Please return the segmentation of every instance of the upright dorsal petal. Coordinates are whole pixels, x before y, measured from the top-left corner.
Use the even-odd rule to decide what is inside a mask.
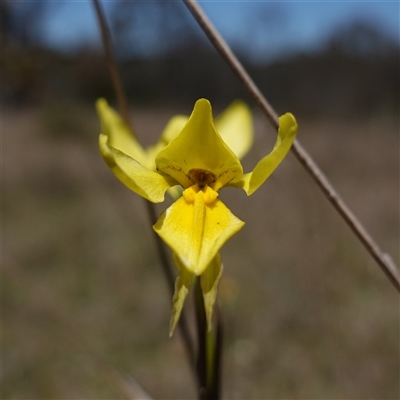
[[[219,188],[225,185],[231,181],[240,179],[243,173],[241,164],[238,159],[225,143],[216,131],[213,121],[211,106],[208,100],[204,99],[200,99],[196,103],[193,111],[188,121],[178,136],[167,145],[156,157],[156,166],[158,170],[168,174],[176,179],[183,187],[187,188],[196,182],[191,181],[189,176],[191,170],[203,170],[209,172],[214,176]]]

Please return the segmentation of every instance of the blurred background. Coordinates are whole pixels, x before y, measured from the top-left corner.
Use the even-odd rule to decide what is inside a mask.
[[[159,264],[143,201],[116,180],[98,153],[99,124],[93,104],[101,96],[116,104],[102,49],[92,2],[32,2],[1,1],[2,21],[2,112],[3,176],[2,395],[4,399],[123,399],[115,370],[128,380],[131,375],[155,399],[196,399],[193,380],[179,336],[167,339],[171,300]],[[399,399],[399,301],[394,288],[291,154],[262,188],[249,198],[236,189],[223,189],[221,198],[247,225],[221,249],[225,267],[220,289],[220,301],[225,320],[224,399]],[[279,113],[293,111],[300,125],[299,138],[380,245],[399,264],[399,4],[394,2],[204,2],[200,4],[242,61],[257,84]],[[195,101],[202,96],[211,100],[216,116],[236,98],[244,99],[254,109],[255,145],[243,162],[247,172],[271,149],[276,134],[256,108],[230,70],[218,56],[181,2],[140,2],[116,1],[103,3],[113,38],[115,51],[137,134],[144,145],[153,144],[172,114],[190,114]],[[186,311],[190,320],[192,315],[189,301]],[[169,203],[157,206],[160,214]]]

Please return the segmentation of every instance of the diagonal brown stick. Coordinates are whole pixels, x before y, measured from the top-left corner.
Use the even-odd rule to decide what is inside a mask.
[[[339,195],[336,190],[309,154],[303,147],[297,139],[292,146],[292,150],[297,158],[311,176],[328,199],[378,264],[394,286],[400,293],[400,275],[397,267],[388,254],[383,253],[375,241]],[[232,51],[216,29],[212,24],[195,0],[182,0],[185,4],[205,33],[213,45],[229,65],[262,111],[274,127],[278,130],[279,124],[278,115],[260,91],[256,85]]]

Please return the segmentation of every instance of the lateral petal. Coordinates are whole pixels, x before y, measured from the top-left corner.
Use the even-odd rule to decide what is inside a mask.
[[[97,100],[96,106],[101,122],[101,133],[108,137],[108,144],[114,148],[119,150],[136,160],[143,165],[150,167],[147,155],[145,151],[136,139],[130,129],[125,123],[118,113],[110,107],[105,99],[102,98]]]
[[[212,321],[214,305],[216,300],[219,282],[222,275],[223,266],[222,265],[222,261],[220,255],[217,253],[205,270],[200,279],[201,287],[203,295],[205,309],[208,329],[210,331],[212,327]]]
[[[247,154],[253,143],[253,132],[252,115],[248,106],[244,103],[240,101],[235,101],[221,114],[218,117],[215,121],[215,126],[217,131],[230,149],[234,152],[238,159],[242,158]]]
[[[156,158],[156,163],[157,169],[172,176],[185,188],[186,188],[197,182],[191,181],[189,177],[189,170],[196,169],[210,172],[215,176],[219,188],[231,181],[241,179],[243,172],[242,167],[238,159],[225,143],[215,129],[213,122],[211,106],[208,100],[204,99],[200,99],[196,103],[193,111],[188,121],[178,136],[173,140],[162,150],[158,154]]]
[[[156,203],[164,201],[164,195],[166,190],[178,183],[170,177],[162,175],[154,171],[148,169],[132,158],[121,151],[112,147],[108,143],[108,136],[101,134],[99,138],[99,145],[101,153],[105,161],[120,181],[126,185],[130,189],[141,196],[152,202]]]
[[[157,143],[153,146],[149,146],[146,150],[148,158],[152,161],[152,169],[156,170],[155,159],[159,152],[165,148],[172,140],[176,138],[188,120],[187,116],[180,115],[176,115],[170,119],[163,131]]]
[[[171,338],[175,330],[177,324],[179,320],[186,297],[189,292],[192,283],[193,277],[193,273],[186,269],[186,268],[181,262],[179,258],[176,254],[173,254],[173,259],[179,270],[179,275],[175,283],[175,290],[173,298],[173,306],[171,315],[170,326],[170,336]]]
[[[248,196],[256,191],[273,172],[285,157],[293,143],[297,134],[298,126],[294,116],[290,113],[287,113],[279,118],[279,125],[278,136],[272,152],[260,160],[255,167],[253,171],[244,175],[242,180],[230,183],[230,185],[244,189]]]
[[[153,227],[160,236],[173,250],[187,269],[197,275],[201,275],[216,255],[218,251],[230,237],[242,228],[244,222],[235,217],[225,205],[220,200],[216,199],[208,203],[208,193],[201,190],[194,194],[190,192],[188,197],[187,191],[193,191],[192,187],[184,192],[182,196],[165,211],[161,215],[158,221]],[[206,188],[214,192],[209,187]],[[188,198],[193,195],[192,199]]]

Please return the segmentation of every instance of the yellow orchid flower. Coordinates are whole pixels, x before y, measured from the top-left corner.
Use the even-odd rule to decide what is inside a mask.
[[[106,162],[120,180],[130,189],[152,202],[162,202],[167,189],[179,185],[183,188],[183,195],[163,213],[153,228],[162,239],[170,246],[174,253],[174,259],[180,272],[175,288],[174,307],[171,322],[171,332],[173,332],[194,275],[200,276],[209,328],[211,326],[212,310],[216,295],[216,289],[222,270],[222,265],[218,251],[228,239],[242,228],[244,222],[234,216],[218,197],[218,191],[225,186],[234,186],[242,189],[249,195],[258,189],[284,158],[291,146],[297,133],[297,124],[293,115],[288,113],[280,117],[277,141],[271,153],[261,159],[252,172],[244,174],[242,166],[238,158],[246,153],[252,142],[251,118],[247,108],[239,102],[219,118],[214,126],[211,105],[206,99],[200,99],[196,103],[190,117],[186,120],[180,116],[172,119],[162,134],[157,153],[144,151],[129,134],[129,130],[103,100],[97,103],[102,122],[102,133],[99,140],[101,153]],[[245,134],[241,138],[240,134],[241,129]],[[231,136],[230,132],[238,133]]]
[[[108,137],[108,144],[116,149],[120,150],[150,170],[156,171],[155,158],[162,149],[179,134],[189,117],[182,115],[177,115],[171,118],[162,132],[160,138],[156,144],[145,149],[139,143],[127,125],[120,116],[108,105],[106,100],[102,98],[96,102],[97,110],[101,120],[101,125],[102,133]],[[216,119],[215,124],[218,132],[231,149],[234,151],[238,158],[242,158],[252,146],[253,140],[252,120],[250,111],[246,105],[240,101],[235,101]],[[104,159],[119,179],[129,187],[129,181],[120,169],[115,164],[112,158],[108,157],[108,153],[104,147],[100,145]],[[167,191],[174,199],[178,198],[182,193],[181,187],[172,187]]]

